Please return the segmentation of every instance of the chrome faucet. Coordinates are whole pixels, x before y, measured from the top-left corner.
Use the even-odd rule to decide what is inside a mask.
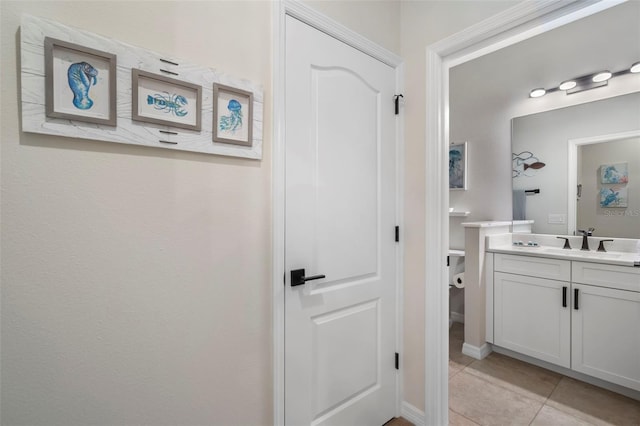
[[[579,233],[580,231],[583,235],[583,239],[582,246],[581,250],[585,251],[589,251],[588,238],[588,236],[592,236],[592,234],[595,229],[596,228],[591,227],[587,229],[589,230],[578,230]]]

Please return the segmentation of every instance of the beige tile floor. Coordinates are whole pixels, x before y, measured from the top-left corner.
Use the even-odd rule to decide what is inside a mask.
[[[464,339],[463,324],[454,323],[450,330],[449,341],[449,426],[509,425],[554,426],[603,425],[640,426],[640,402],[562,375],[500,354],[494,353],[479,361],[462,354],[461,350]],[[413,426],[406,419],[396,418],[385,426]]]
[[[455,323],[450,330],[449,391],[449,411],[450,425],[530,425],[534,426],[593,425],[609,425],[640,426],[640,402],[497,353],[493,353],[483,360],[476,360],[461,353],[463,341],[463,324]]]

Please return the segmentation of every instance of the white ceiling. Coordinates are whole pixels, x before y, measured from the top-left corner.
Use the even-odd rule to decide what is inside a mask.
[[[451,69],[451,93],[464,93],[464,99],[469,106],[479,102],[487,107],[513,102],[527,96],[531,89],[539,87],[549,88],[556,87],[562,81],[607,69],[613,72],[628,68],[633,63],[640,61],[640,0],[632,0],[619,5],[465,63]]]

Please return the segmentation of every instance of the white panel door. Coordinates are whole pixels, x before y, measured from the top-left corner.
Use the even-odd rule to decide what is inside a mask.
[[[569,368],[570,362],[570,286],[567,282],[496,272],[494,276],[494,343],[499,346],[555,364]]]
[[[287,15],[286,28],[286,143],[285,332],[285,424],[290,425],[381,425],[395,416],[396,264],[395,226],[396,222],[396,150],[393,99],[395,84],[395,70],[363,53]],[[322,274],[327,278],[308,281],[304,285],[292,286],[291,270],[305,269],[306,277]]]
[[[573,283],[572,322],[572,368],[577,371],[633,389],[640,391],[640,293]]]

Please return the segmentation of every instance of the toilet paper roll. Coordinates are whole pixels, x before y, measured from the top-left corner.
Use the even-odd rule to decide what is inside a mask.
[[[463,272],[453,276],[453,283],[455,287],[460,288],[464,288],[465,286],[464,272]]]

